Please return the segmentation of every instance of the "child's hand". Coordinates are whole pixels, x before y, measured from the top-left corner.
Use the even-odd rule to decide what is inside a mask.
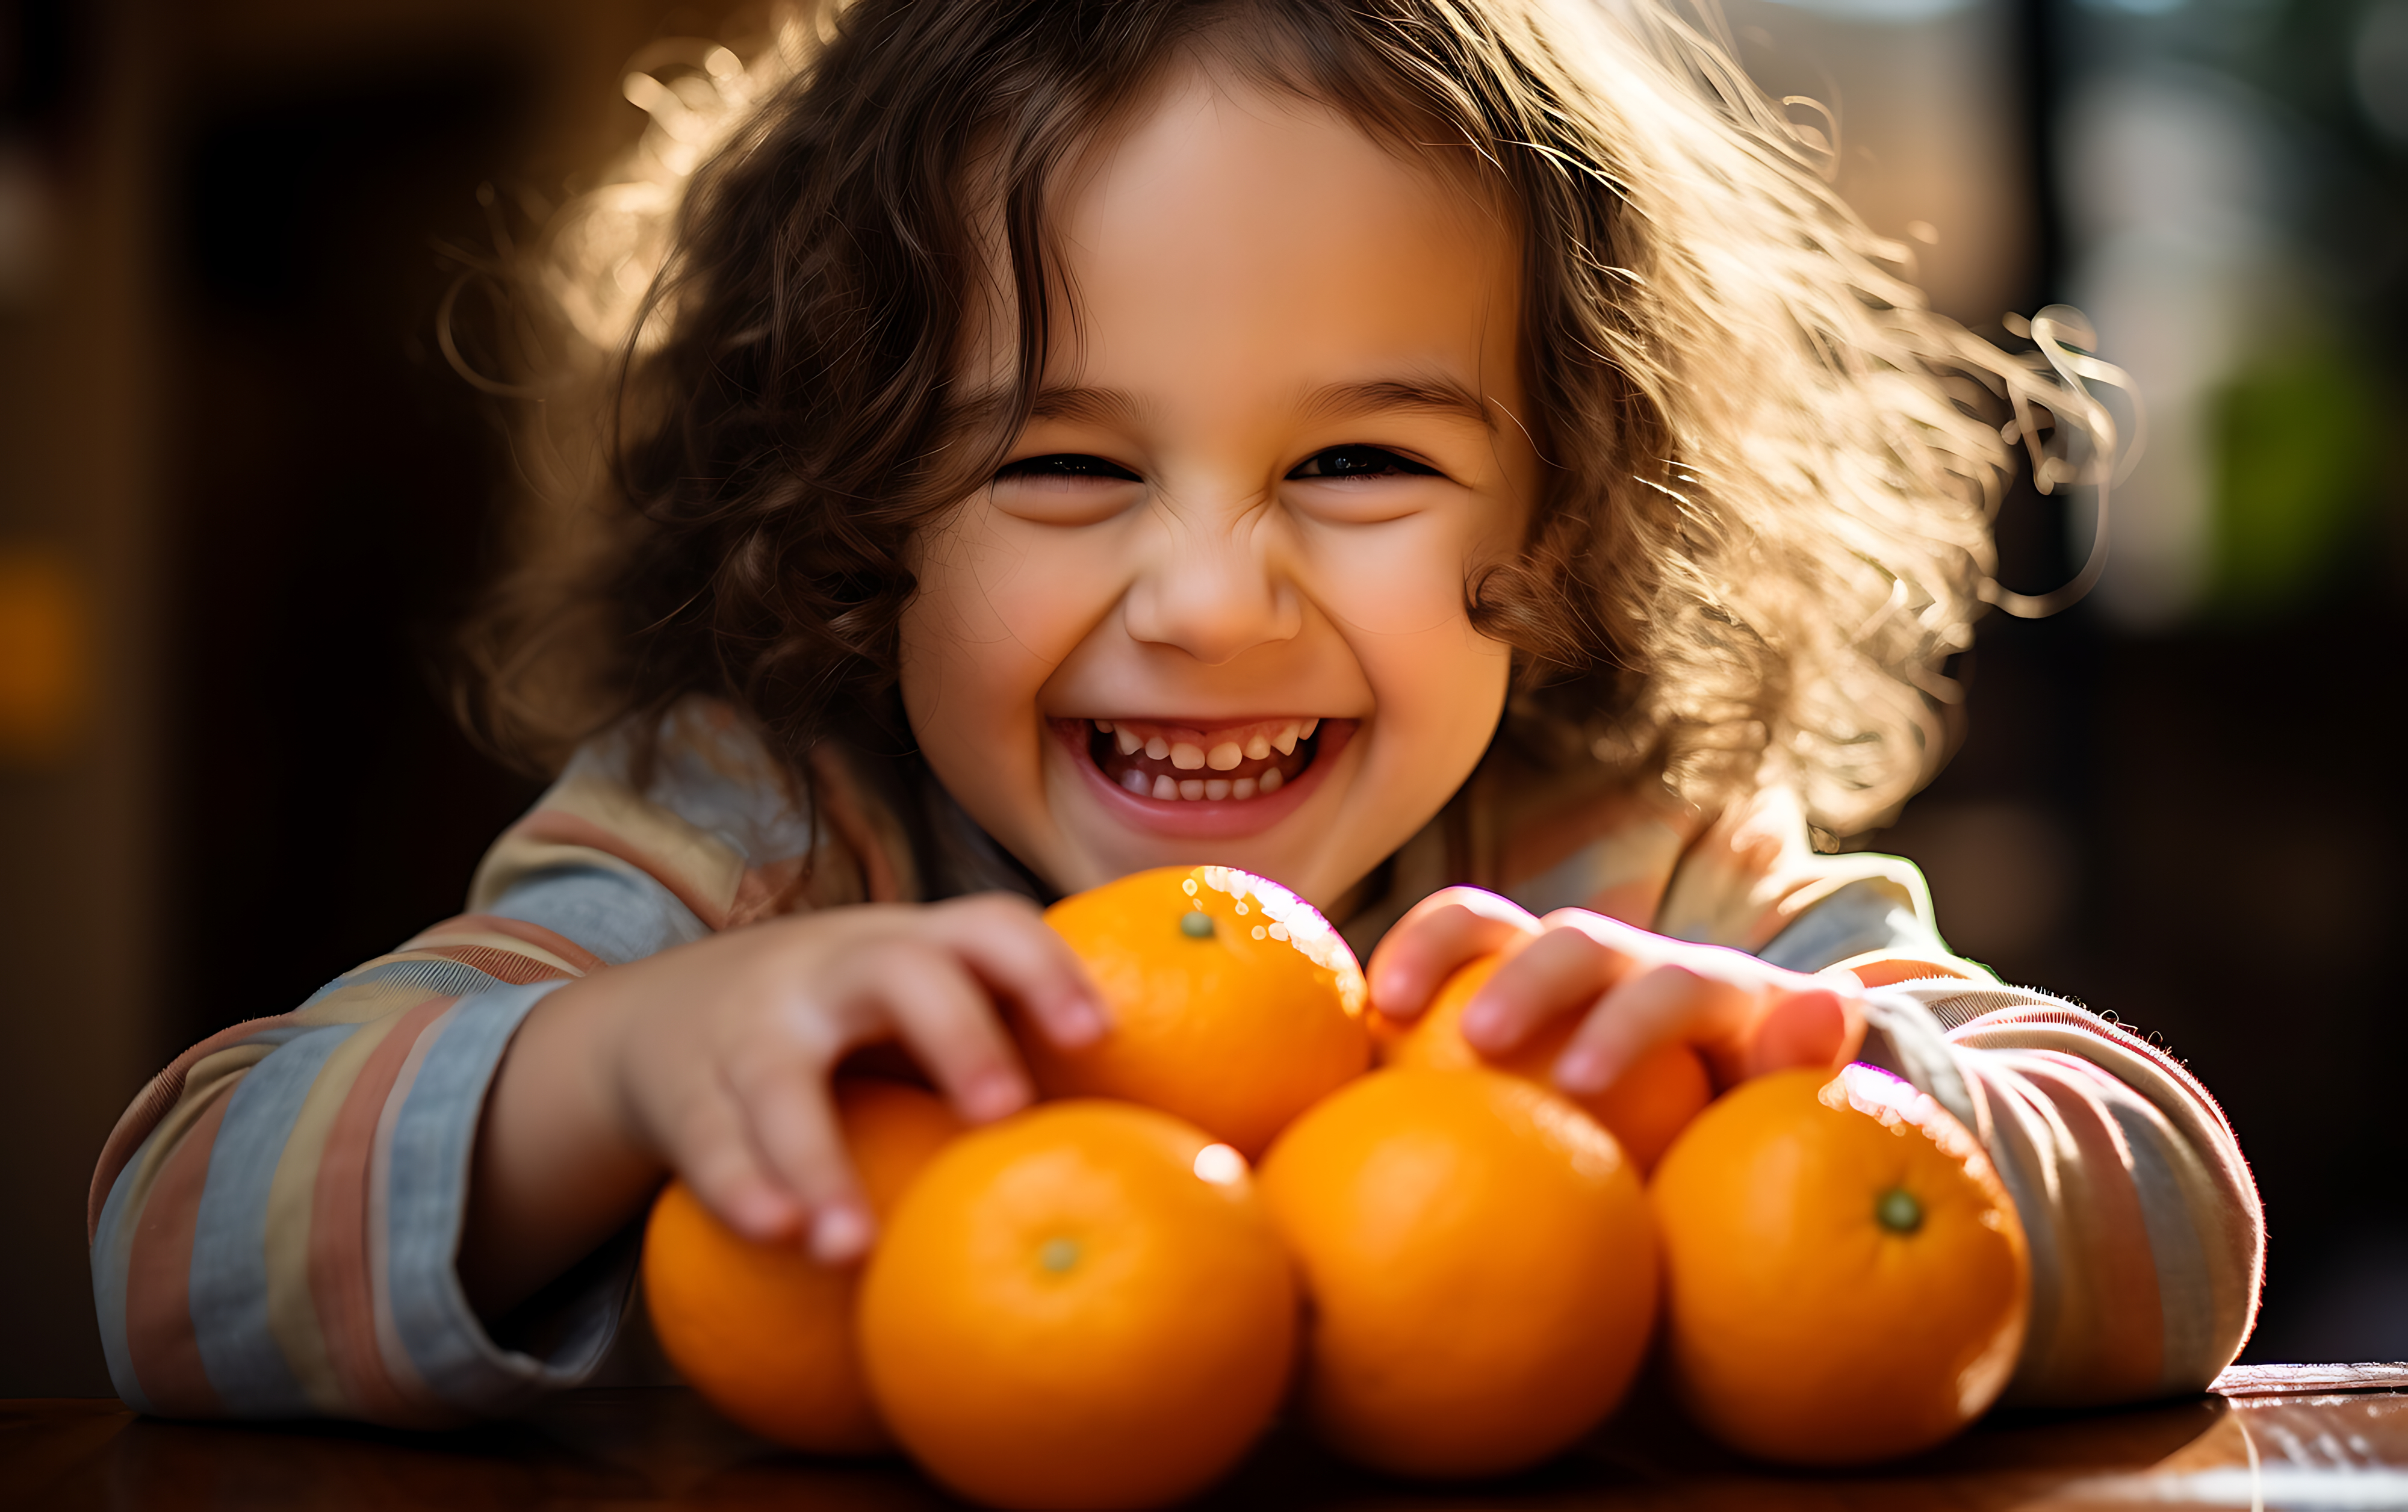
[[[666,1165],[737,1230],[761,1242],[804,1239],[822,1261],[850,1261],[868,1248],[873,1223],[843,1149],[828,1089],[830,1072],[852,1049],[897,1040],[968,1120],[984,1122],[1028,1103],[1031,1085],[995,1008],[998,999],[1018,1005],[1054,1042],[1070,1048],[1101,1034],[1107,1022],[1078,959],[1024,899],[997,893],[933,905],[850,906],[734,930],[586,977],[546,997],[522,1027],[499,1073],[480,1135],[461,1271],[480,1308],[508,1305],[623,1223]]]
[[[1852,984],[1783,970],[1737,950],[1669,939],[1586,910],[1566,907],[1539,920],[1506,898],[1459,886],[1432,894],[1406,914],[1375,949],[1367,975],[1374,1010],[1399,1020],[1417,1017],[1454,970],[1480,956],[1499,951],[1512,956],[1466,1007],[1461,1026],[1465,1040],[1485,1055],[1509,1053],[1541,1025],[1567,1013],[1584,1016],[1555,1063],[1555,1079],[1569,1091],[1601,1092],[1649,1051],[1669,1041],[1685,1042],[1704,1056],[1718,1086],[1793,1066],[1836,1066],[1854,1054],[1865,1033],[1860,993]]]
[[[870,1222],[841,1147],[826,1083],[848,1051],[883,1039],[897,1039],[968,1120],[989,1121],[1027,1104],[1032,1088],[994,1007],[996,998],[1012,1000],[1066,1047],[1092,1039],[1104,1026],[1082,966],[1067,946],[1022,899],[998,894],[927,906],[847,907],[740,931],[623,968],[615,986],[636,1005],[617,1040],[615,1073],[630,1120],[711,1207],[740,1230],[762,1239],[791,1234],[809,1218],[811,1247],[824,1258],[848,1257],[867,1246]]]

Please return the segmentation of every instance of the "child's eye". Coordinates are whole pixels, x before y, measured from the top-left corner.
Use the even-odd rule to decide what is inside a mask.
[[[1312,455],[1287,475],[1290,479],[1312,478],[1358,478],[1386,476],[1436,476],[1439,470],[1383,448],[1365,445],[1351,445],[1329,449]]]
[[[1140,481],[1137,475],[1117,464],[1095,455],[1060,453],[1025,458],[1006,464],[996,474],[997,481],[1012,478],[1056,478]]]

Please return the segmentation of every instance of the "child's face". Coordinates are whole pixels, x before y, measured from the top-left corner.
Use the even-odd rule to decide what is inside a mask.
[[[1269,875],[1326,906],[1432,817],[1479,761],[1507,694],[1510,652],[1469,621],[1466,581],[1519,544],[1541,470],[1527,433],[1518,349],[1518,239],[1495,213],[1428,168],[1411,165],[1336,114],[1197,73],[1182,81],[1062,197],[1062,243],[1077,301],[1077,339],[1046,376],[1037,412],[996,478],[917,542],[920,591],[903,623],[902,693],[931,766],[973,819],[1056,887],[1076,891],[1147,866],[1213,862]],[[987,351],[983,378],[1003,379],[1010,353]]]

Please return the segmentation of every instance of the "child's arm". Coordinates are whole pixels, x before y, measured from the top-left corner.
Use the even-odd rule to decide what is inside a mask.
[[[1723,1083],[1790,1065],[1828,1066],[1854,1056],[1888,1067],[1929,1092],[1978,1135],[2016,1201],[2033,1255],[2033,1308],[2023,1356],[2006,1401],[2070,1407],[2199,1391],[2237,1354],[2254,1321],[2264,1248],[2258,1194],[2230,1128],[2206,1091],[2169,1056],[2116,1026],[2048,994],[1996,985],[1981,969],[1914,940],[1915,949],[1873,949],[1813,977],[1781,970],[1731,950],[1668,939],[1578,908],[1540,920],[1496,895],[1458,888],[1435,895],[1406,915],[1374,954],[1368,976],[1374,1006],[1399,1018],[1414,1015],[1455,965],[1493,949],[1517,952],[1464,1011],[1464,1034],[1483,1050],[1507,1051],[1538,1024],[1569,1012],[1585,1016],[1557,1063],[1557,1079],[1575,1091],[1603,1089],[1652,1047],[1672,1038],[1698,1047]]]
[[[575,1033],[611,1017],[647,1019],[650,1035],[625,1037],[663,1068],[691,1063],[675,1032],[703,996],[685,971],[801,968],[812,920],[748,921],[817,908],[821,918],[982,913],[991,928],[1053,941],[1025,904],[888,911],[841,906],[910,888],[908,849],[881,844],[877,812],[845,797],[841,772],[829,774],[819,816],[796,816],[765,752],[711,707],[688,705],[668,720],[653,780],[639,793],[617,742],[591,746],[488,856],[471,893],[472,910],[340,977],[294,1012],[236,1025],[181,1055],[120,1120],[95,1172],[89,1219],[94,1289],[105,1349],[119,1393],[138,1408],[179,1416],[346,1416],[415,1427],[510,1409],[537,1391],[581,1380],[609,1345],[632,1277],[632,1217],[667,1160],[698,1148],[658,1136],[659,1122],[575,1124],[567,1094],[603,1040]],[[498,1336],[487,1319],[616,1233],[591,1262],[573,1266],[514,1321],[545,1324]],[[456,1259],[465,1228],[476,1241],[473,1303]],[[810,1086],[783,1105],[809,1121]],[[611,1006],[630,994],[649,1000],[647,1014]],[[674,1003],[645,986],[674,977]],[[495,1114],[515,1132],[484,1139]]]
[[[179,1417],[354,1416],[398,1426],[437,1426],[519,1404],[544,1387],[571,1384],[597,1363],[611,1336],[617,1276],[568,1306],[586,1324],[549,1349],[521,1352],[495,1344],[450,1274],[471,1134],[492,1069],[523,1017],[546,992],[603,963],[573,940],[519,920],[483,913],[448,920],[333,982],[295,1011],[235,1025],[185,1052],[147,1088],[112,1132],[94,1176],[88,1220],[94,1296],[104,1350],[118,1394],[136,1409]]]
[[[2210,1093],[2171,1054],[2080,1006],[2041,992],[1960,978],[1924,977],[1870,994],[1921,1037],[1939,1025],[1963,1091],[1953,1110],[1977,1133],[2018,1205],[2034,1254],[2033,1310],[2024,1355],[2004,1400],[2012,1405],[2077,1407],[2200,1391],[2237,1355],[2254,1325],[2263,1269],[2264,1224],[2258,1191],[2232,1129]]]
[[[569,984],[535,1007],[504,1057],[479,1130],[458,1273],[480,1314],[496,1318],[604,1242],[639,1209],[667,1169],[676,1169],[729,1223],[761,1242],[804,1243],[829,1263],[856,1260],[871,1240],[871,1220],[846,1159],[825,1086],[836,1063],[855,1047],[898,1040],[972,1122],[999,1117],[1026,1104],[1033,1091],[992,1007],[997,998],[1018,1003],[1067,1048],[1104,1027],[1076,958],[1025,898],[989,893],[929,906],[861,906],[757,923]]]

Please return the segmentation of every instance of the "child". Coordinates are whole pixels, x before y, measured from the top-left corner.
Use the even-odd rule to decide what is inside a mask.
[[[1976,1130],[2016,1198],[2035,1253],[2033,1324],[2011,1399],[2067,1405],[2199,1390],[2235,1354],[2253,1319],[2263,1246],[2255,1187],[2214,1103],[2173,1062],[2114,1026],[1949,955],[1910,865],[1810,844],[1880,820],[1937,764],[1939,664],[1969,643],[1989,562],[1985,521],[2011,460],[1966,374],[2009,400],[2023,438],[2072,430],[2084,398],[1927,313],[1716,45],[1641,0],[855,0],[696,175],[627,352],[611,474],[498,601],[480,642],[489,726],[523,750],[576,746],[551,792],[488,854],[464,915],[337,979],[296,1011],[234,1026],[179,1057],[121,1121],[92,1191],[94,1282],[112,1377],[129,1404],[173,1415],[336,1414],[412,1425],[504,1410],[591,1371],[624,1307],[636,1220],[672,1170],[742,1232],[847,1262],[874,1238],[830,1118],[826,1078],[848,1053],[893,1041],[973,1120],[1006,1115],[1031,1096],[997,1006],[1067,1046],[1111,1032],[1076,963],[1031,904],[1146,866],[1212,860],[1279,877],[1328,911],[1369,955],[1374,1010],[1407,1019],[1472,954],[1518,950],[1465,1018],[1474,1043],[1501,1050],[1557,1015],[1582,1016],[1556,1079],[1595,1090],[1667,1038],[1698,1046],[1721,1081],[1860,1057],[1899,1070]],[[756,83],[719,50],[657,107],[691,152],[695,107]]]

